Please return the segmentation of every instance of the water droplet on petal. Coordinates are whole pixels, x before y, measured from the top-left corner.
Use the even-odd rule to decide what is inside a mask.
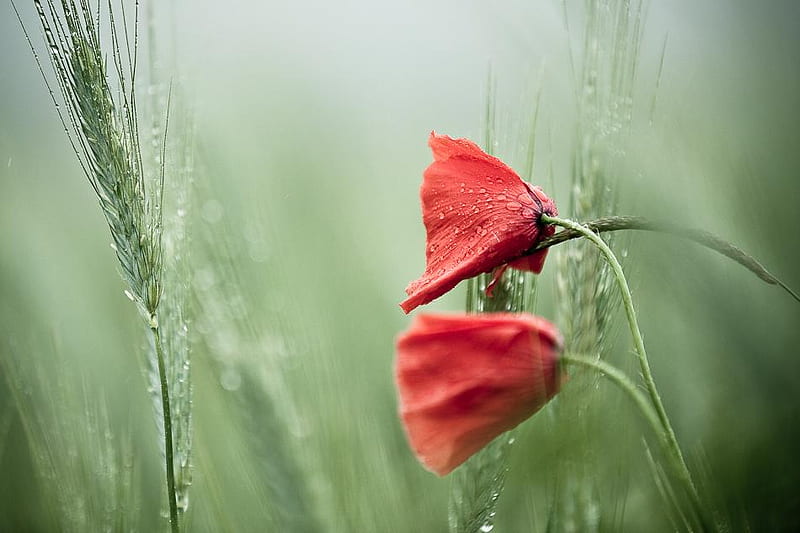
[[[522,203],[528,205],[533,205],[534,201],[528,193],[522,193],[516,198]]]
[[[439,219],[442,220],[445,218],[445,214],[444,212],[440,212],[438,216]]]
[[[507,202],[506,207],[508,209],[514,211],[520,210],[523,206],[518,202],[511,201],[513,202]]]
[[[505,201],[507,197],[505,195],[501,194],[496,197],[496,199],[499,201]]]

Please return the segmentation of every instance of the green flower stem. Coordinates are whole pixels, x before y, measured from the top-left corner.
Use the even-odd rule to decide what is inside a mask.
[[[642,393],[626,374],[616,367],[596,358],[571,354],[562,354],[559,360],[563,363],[587,367],[598,371],[625,392],[639,409],[644,416],[654,432],[661,440],[665,448],[670,446],[667,435],[663,430],[661,422],[652,405],[648,402],[648,398]],[[703,530],[714,530],[715,528],[709,526],[702,513],[702,509],[698,507],[697,512]],[[653,460],[648,448],[647,452],[652,462]],[[695,506],[699,506],[699,501],[692,502]],[[678,512],[685,516],[679,508]]]
[[[621,371],[616,367],[599,359],[572,354],[562,354],[559,360],[564,363],[591,368],[599,372],[617,385],[627,394],[640,410],[657,435],[664,437],[663,427],[653,407],[648,400],[625,373]]]
[[[169,513],[171,533],[179,533],[178,515],[175,485],[172,428],[169,393],[162,345],[157,320],[154,315],[150,322],[150,327],[153,337],[156,352],[158,369],[160,380],[164,432],[165,438],[165,459],[167,487],[167,495],[169,503]]]
[[[632,297],[621,266],[611,249],[593,230],[573,221],[543,214],[541,218],[542,222],[557,225],[579,233],[591,241],[598,247],[611,267],[619,287],[635,347],[643,379],[661,426],[662,434],[677,474],[684,484],[700,516],[703,516],[698,492],[694,483],[659,395],[650,368],[632,300]]]

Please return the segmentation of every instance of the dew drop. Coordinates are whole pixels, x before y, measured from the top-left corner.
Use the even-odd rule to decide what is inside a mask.
[[[499,201],[505,201],[507,199],[506,195],[501,194],[496,197],[496,199]]]
[[[509,202],[506,204],[506,208],[512,211],[516,211],[521,210],[522,206],[519,202],[511,201],[513,202]]]
[[[482,187],[482,188],[479,189],[479,193],[486,193],[486,189]]]
[[[444,212],[440,212],[438,216],[439,220],[443,220],[445,218],[445,214]]]
[[[528,205],[533,205],[534,201],[529,194],[525,193],[521,193],[517,198],[521,203]]]
[[[487,522],[482,525],[479,529],[480,532],[484,533],[488,533],[492,531],[494,527],[494,525],[490,523]]]

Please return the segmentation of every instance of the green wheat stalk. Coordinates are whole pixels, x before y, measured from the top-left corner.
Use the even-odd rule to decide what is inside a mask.
[[[189,111],[179,108],[172,112],[172,121],[180,136],[174,136],[163,154],[171,154],[171,159],[163,162],[171,168],[171,179],[164,182],[164,225],[162,232],[163,263],[162,276],[164,289],[158,308],[158,329],[166,357],[165,374],[170,400],[173,452],[174,486],[177,510],[182,514],[187,511],[189,504],[189,491],[192,481],[192,466],[193,430],[192,403],[193,383],[191,375],[192,322],[195,310],[191,298],[192,258],[190,254],[190,222],[193,200],[192,196],[194,173],[194,125]],[[165,441],[165,426],[163,422],[161,376],[158,363],[158,350],[154,334],[148,344],[147,376],[161,442]],[[151,128],[152,146],[164,132],[155,125]],[[150,92],[157,96],[158,89]]]
[[[596,233],[630,230],[646,231],[669,234],[688,240],[718,253],[736,262],[746,268],[767,284],[778,286],[796,300],[800,302],[800,295],[791,288],[784,282],[771,273],[755,258],[735,245],[707,231],[685,227],[671,222],[656,222],[640,216],[608,216],[581,223],[586,228]],[[542,240],[525,253],[532,253],[573,239],[585,237],[584,231],[567,228],[552,236]]]
[[[164,114],[163,139],[154,143],[162,148],[154,156],[155,165],[145,164],[139,133],[139,116],[135,94],[138,47],[138,4],[130,33],[125,8],[120,8],[121,21],[117,21],[110,1],[106,7],[111,46],[109,66],[101,41],[101,4],[93,11],[88,0],[34,1],[56,82],[63,101],[63,108],[56,97],[21,19],[17,14],[78,160],[98,199],[112,237],[112,242],[127,288],[124,293],[136,304],[148,327],[152,366],[158,378],[152,385],[160,401],[156,403],[159,429],[163,445],[170,524],[173,532],[179,531],[179,492],[182,510],[186,508],[186,488],[191,480],[188,473],[191,442],[190,385],[188,378],[188,345],[181,340],[186,324],[180,310],[183,304],[179,286],[172,287],[162,308],[165,278],[163,212],[168,114]],[[176,434],[179,439],[177,452],[179,479],[175,479]],[[172,389],[174,405],[170,398],[170,384],[180,384]],[[145,169],[152,166],[154,170],[148,179]],[[174,274],[179,267],[170,263]],[[176,423],[173,429],[173,409]]]
[[[455,470],[451,475],[448,506],[449,528],[452,533],[472,533],[480,531],[490,531],[494,526],[497,506],[505,485],[510,450],[515,440],[516,428],[501,435]],[[485,290],[492,278],[492,274],[483,274],[467,281],[466,309],[467,313],[532,311],[535,286],[535,277],[510,268],[496,285],[491,298],[486,296]],[[484,145],[487,153],[492,154],[495,143],[495,90],[493,77],[490,71],[488,82]],[[534,147],[532,142],[528,147],[527,168],[533,165],[532,154]],[[538,105],[532,117],[531,132],[535,131]]]
[[[578,115],[575,132],[575,149],[573,153],[569,202],[566,211],[580,219],[591,219],[617,210],[619,189],[610,179],[617,174],[619,154],[625,145],[631,121],[634,82],[642,25],[642,3],[634,0],[588,0],[577,4],[583,7],[580,51],[570,50]],[[555,255],[557,320],[564,334],[566,352],[588,354],[599,360],[605,357],[613,339],[614,325],[612,321],[619,299],[612,273],[599,253],[591,247],[571,247],[568,252]],[[555,530],[570,528],[587,531],[595,531],[607,520],[620,526],[623,514],[612,514],[600,503],[603,490],[596,474],[600,466],[594,450],[586,446],[579,455],[573,454],[560,460],[559,477],[549,527]],[[555,403],[558,418],[567,418],[571,421],[568,430],[574,437],[592,434],[593,422],[584,415],[597,400],[594,390],[600,377],[597,373],[575,375],[569,384],[572,394],[561,395]],[[564,19],[569,33],[575,31],[570,25],[568,7],[576,5],[564,2]]]
[[[172,103],[173,84],[163,83],[156,67],[158,53],[155,25],[155,9],[148,3],[146,31],[148,45],[148,83],[143,115],[151,117],[148,132],[148,151],[145,166],[160,176],[161,202],[159,206],[162,220],[161,241],[163,257],[161,274],[163,290],[158,309],[159,328],[167,357],[165,370],[170,398],[176,502],[179,514],[185,513],[189,505],[189,492],[192,481],[193,421],[192,410],[193,382],[191,378],[191,353],[195,310],[192,299],[191,282],[194,267],[191,252],[191,225],[195,195],[195,158],[196,132],[193,111],[177,99],[177,103]],[[150,389],[158,428],[163,443],[164,433],[160,380],[156,343],[149,343],[147,364]],[[164,179],[165,169],[169,169],[169,180]],[[162,119],[163,109],[168,109],[168,115]]]

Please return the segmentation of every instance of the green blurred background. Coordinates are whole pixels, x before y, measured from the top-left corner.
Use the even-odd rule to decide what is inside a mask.
[[[424,472],[407,449],[397,417],[392,377],[393,339],[410,321],[398,308],[405,285],[424,268],[424,234],[418,206],[418,185],[430,157],[426,142],[430,130],[482,141],[489,69],[496,83],[496,154],[521,169],[528,147],[525,123],[541,90],[534,175],[568,217],[571,155],[578,147],[576,66],[582,53],[583,9],[557,2],[177,2],[160,7],[156,28],[165,58],[159,68],[182,85],[181,97],[195,112],[200,173],[192,208],[200,230],[192,236],[191,285],[205,285],[220,256],[234,265],[239,299],[215,301],[216,309],[250,324],[247,339],[232,334],[216,346],[197,345],[193,361],[195,438],[191,530],[267,531],[292,521],[283,514],[314,512],[307,527],[327,531],[445,531],[448,481]],[[142,364],[143,339],[137,312],[125,297],[103,217],[67,141],[10,5],[0,6],[0,359],[20,370],[0,383],[0,531],[51,531],[62,521],[48,494],[63,490],[61,482],[40,475],[22,420],[42,420],[58,450],[79,433],[86,410],[76,406],[71,420],[53,404],[57,387],[83,391],[91,404],[107,409],[109,430],[133,450],[134,521],[143,532],[156,528],[161,502],[161,463]],[[632,135],[618,150],[620,211],[707,229],[744,247],[793,288],[800,288],[798,213],[800,198],[800,5],[794,2],[716,2],[702,5],[684,0],[647,4],[634,86]],[[670,237],[631,235],[625,258],[656,380],[690,463],[705,470],[715,498],[756,532],[800,529],[799,394],[800,304],[725,259]],[[591,476],[625,494],[624,530],[670,530],[645,460],[636,412],[616,409],[618,397],[603,384],[587,415],[599,434],[572,434],[546,410],[522,426],[497,518],[498,531],[539,530],[545,524],[558,457],[592,455]],[[290,511],[280,499],[282,454],[293,457],[305,481],[308,504]],[[553,259],[540,278],[539,313],[555,320]],[[258,376],[271,402],[243,396],[244,368]],[[463,288],[429,306],[430,310],[463,310]],[[37,43],[40,36],[32,7],[18,6]],[[602,430],[621,418],[625,431]],[[103,487],[82,486],[102,501]],[[571,243],[552,251],[553,257],[583,243]],[[629,348],[624,335],[618,337],[623,360]],[[197,327],[216,327],[199,316]],[[247,412],[248,424],[230,413]]]

